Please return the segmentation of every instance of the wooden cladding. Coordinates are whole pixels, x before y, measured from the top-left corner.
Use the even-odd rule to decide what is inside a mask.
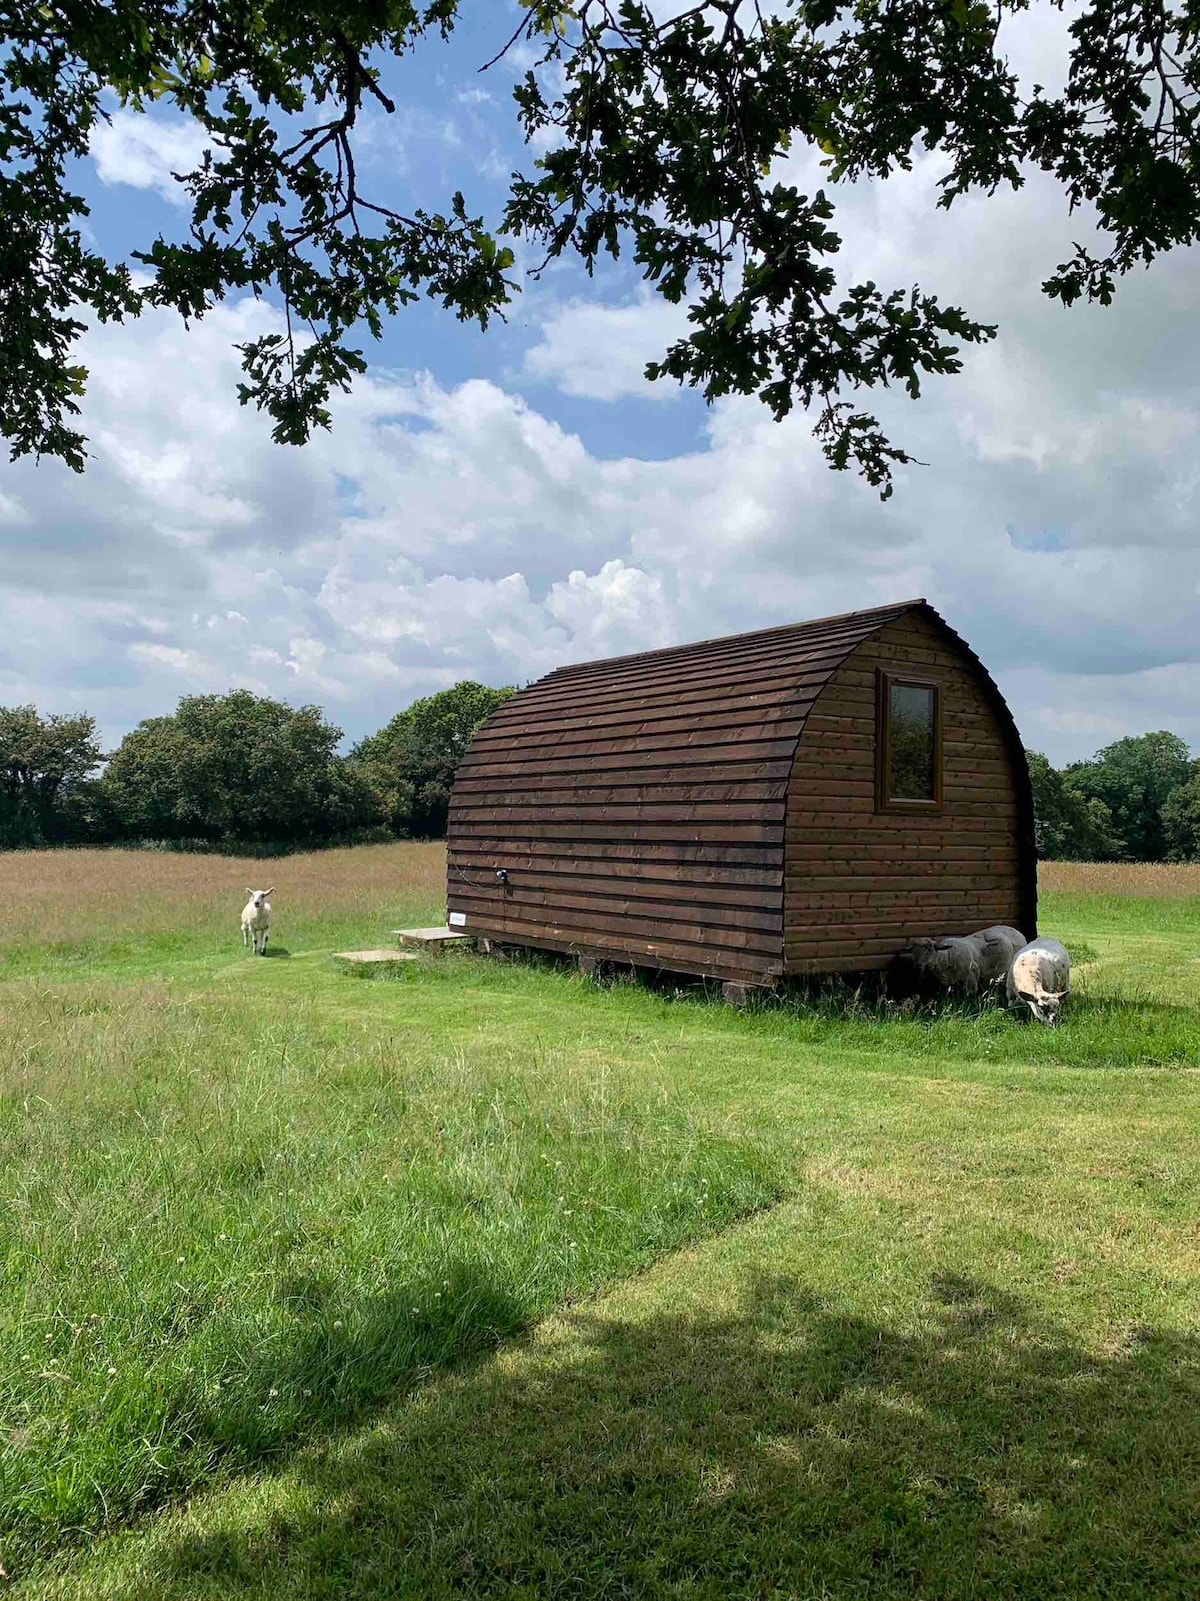
[[[788,972],[819,971],[823,955],[845,970],[855,939],[866,964],[881,966],[914,937],[967,932],[1001,921],[1034,935],[1036,916],[1031,806],[1024,757],[1007,709],[974,657],[930,610],[916,609],[880,628],[832,675],[796,748],[785,829],[785,967]],[[914,686],[930,692],[927,796],[894,793],[890,719],[895,686]],[[837,769],[842,792],[832,798],[826,788],[831,764]]]
[[[469,931],[489,938],[753,983],[772,983],[787,973],[883,965],[904,935],[1021,902],[1024,863],[1027,776],[1008,710],[971,652],[922,601],[558,671],[506,702],[476,735],[459,769],[450,806],[447,901]],[[934,805],[896,795],[880,810],[879,687],[936,685]]]

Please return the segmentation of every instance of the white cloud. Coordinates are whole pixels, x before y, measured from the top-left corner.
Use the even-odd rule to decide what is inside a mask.
[[[142,644],[130,646],[129,657],[135,661],[169,668],[191,678],[199,678],[205,675],[207,668],[205,661],[194,651],[158,644]]]
[[[444,189],[452,162],[461,158],[468,147],[470,133],[465,124],[471,115],[469,106],[463,119],[445,113],[439,96],[439,107],[435,109],[410,102],[400,104],[392,114],[372,105],[357,119],[354,146],[359,170],[370,170],[377,182],[385,173],[410,179],[432,179]],[[464,104],[462,96],[455,96],[456,103]]]
[[[13,526],[23,523],[27,520],[27,513],[20,500],[13,496],[0,494],[0,526],[5,524]]]
[[[547,612],[561,623],[581,656],[602,656],[634,653],[674,642],[674,620],[664,579],[616,559],[606,562],[599,572],[591,576],[577,569],[551,587],[545,603]]]
[[[679,392],[671,381],[648,382],[644,374],[647,361],[661,357],[669,345],[687,331],[686,307],[671,305],[657,295],[646,292],[623,306],[573,299],[542,314],[539,341],[527,351],[523,371],[528,379],[553,384],[569,395],[612,402],[630,394],[668,402]]]
[[[160,114],[138,112],[124,108],[113,111],[108,120],[96,123],[88,147],[102,183],[109,185],[128,185],[138,189],[151,189],[173,204],[188,204],[187,191],[174,179],[173,173],[188,174],[198,166],[211,140],[201,125],[191,118],[168,119]]]
[[[1164,728],[1188,738],[1194,750],[1200,747],[1200,663],[1192,661],[1137,672],[1100,675],[1053,675],[1035,667],[1010,674],[1008,692],[1026,706],[1023,722],[1026,741],[1031,747],[1055,750],[1077,759],[1126,734]]]
[[[265,419],[236,405],[237,343],[273,325],[271,309],[250,299],[224,304],[188,333],[166,313],[90,334],[84,356],[93,378],[86,419],[96,457],[83,481],[52,463],[0,467],[0,537],[8,583],[0,598],[0,700],[35,699],[49,710],[88,707],[114,732],[173,704],[179,693],[238,684],[321,704],[356,737],[414,697],[466,677],[520,683],[560,664],[926,593],[996,671],[1028,740],[1058,758],[1078,756],[1122,732],[1172,726],[1200,747],[1200,554],[1197,548],[1200,298],[1193,253],[1126,282],[1112,310],[1062,312],[1037,290],[1071,228],[1047,184],[930,216],[939,163],[932,158],[886,189],[849,192],[839,226],[855,276],[925,284],[1004,327],[996,345],[967,353],[961,376],[933,382],[919,406],[893,395],[873,396],[889,429],[931,467],[906,471],[887,506],[851,476],[829,473],[800,415],[776,426],[756,400],[727,400],[712,410],[701,446],[664,459],[602,458],[549,412],[483,378],[444,383],[427,374],[376,372],[336,405],[335,428],[300,452],[273,447]],[[580,400],[643,397],[642,366],[677,334],[680,312],[647,297],[617,306],[562,302],[539,323],[523,372]]]

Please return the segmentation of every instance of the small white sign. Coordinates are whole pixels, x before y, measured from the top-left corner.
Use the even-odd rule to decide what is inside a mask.
[[[458,927],[465,926],[467,920],[465,914],[461,912],[450,912],[448,918],[449,927]]]

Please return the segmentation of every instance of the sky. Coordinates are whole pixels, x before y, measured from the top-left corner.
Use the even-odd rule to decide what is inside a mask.
[[[1185,250],[1122,282],[1113,307],[1062,309],[1039,286],[1090,226],[1039,173],[1020,190],[934,209],[941,160],[934,152],[884,183],[836,188],[844,280],[927,289],[1001,329],[992,345],[966,352],[962,374],[930,380],[919,402],[888,392],[867,400],[923,466],[901,469],[889,503],[854,475],[828,470],[800,410],[778,424],[754,397],[715,403],[641,374],[683,325],[623,261],[589,279],[569,262],[523,282],[507,323],[480,334],[428,303],[401,313],[367,349],[370,373],[334,405],[334,428],[300,449],[272,444],[267,421],[237,404],[238,342],[280,324],[277,307],[234,297],[190,329],[168,312],[91,330],[83,344],[91,384],[82,419],[92,457],[82,477],[55,461],[0,463],[0,703],[95,714],[107,749],[142,718],[172,711],[180,696],[238,687],[324,708],[353,741],[415,699],[465,678],[521,685],[562,664],[924,596],[970,641],[1004,691],[1026,743],[1062,764],[1126,734],[1169,727],[1200,750],[1200,260]],[[497,219],[513,168],[532,169],[509,98],[520,59],[480,72],[518,13],[494,2],[467,6],[467,27],[387,73],[397,114],[370,113],[359,167],[378,193],[438,209],[461,187],[471,209]],[[77,174],[98,246],[119,255],[180,230],[184,213],[174,179],[201,147],[196,128],[162,110],[115,113]],[[1002,41],[1021,74],[1053,86],[1065,18],[1035,7]],[[824,181],[813,156],[803,151],[780,167],[807,194]]]

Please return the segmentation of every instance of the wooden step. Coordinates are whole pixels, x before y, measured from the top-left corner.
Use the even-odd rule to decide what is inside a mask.
[[[410,945],[436,952],[452,944],[471,941],[473,936],[461,930],[445,926],[420,928],[391,930],[393,935],[401,945]]]

